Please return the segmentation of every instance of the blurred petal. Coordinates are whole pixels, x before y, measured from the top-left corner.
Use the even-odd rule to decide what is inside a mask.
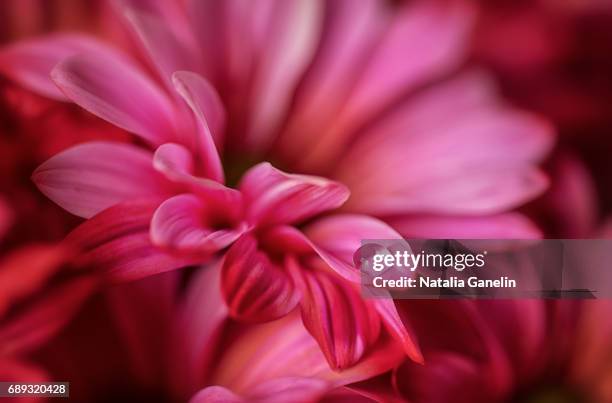
[[[222,272],[222,291],[232,317],[241,320],[251,322],[259,322],[272,320],[288,314],[297,304],[300,296],[288,275],[284,272],[282,267],[275,263],[263,252],[259,250],[257,242],[252,236],[247,234],[242,236],[229,250],[225,257]]]
[[[261,17],[260,25],[262,45],[259,49],[258,62],[254,73],[252,95],[250,101],[250,118],[247,141],[249,145],[259,151],[266,148],[273,139],[269,137],[277,130],[290,105],[291,98],[300,78],[313,56],[319,36],[323,7],[319,0],[270,0],[261,4],[253,11],[255,18]]]
[[[496,401],[501,396],[496,396],[489,390],[490,386],[483,382],[481,375],[483,368],[479,366],[477,362],[461,355],[450,353],[440,353],[428,360],[426,365],[418,365],[410,362],[400,367],[396,375],[398,387],[402,395],[433,403],[444,403],[448,402],[467,403],[490,401]]]
[[[150,81],[145,74],[120,54],[108,52],[102,55],[94,53],[80,54],[64,60],[53,69],[51,76],[66,96],[88,111],[116,125],[141,137],[153,146],[176,139],[176,128],[174,118],[174,108],[169,99],[154,82]]]
[[[124,281],[133,280],[191,265],[200,260],[184,256],[175,256],[158,248],[151,243],[149,232],[149,222],[160,201],[134,201],[116,205],[96,215],[76,228],[67,238],[67,242],[75,245],[83,250],[79,260],[82,266],[92,265],[95,270],[99,270],[111,281]]]
[[[242,226],[234,228],[230,227],[231,222],[219,212],[207,205],[206,201],[190,194],[183,194],[171,198],[163,202],[154,213],[151,223],[151,241],[157,246],[168,248],[180,252],[187,252],[211,254],[228,246],[240,237],[245,228]]]
[[[467,239],[480,239],[484,238],[495,239],[536,239],[541,238],[542,232],[533,222],[523,215],[516,213],[507,213],[490,216],[477,216],[473,217],[459,216],[415,215],[406,215],[386,220],[406,238],[423,238],[442,239],[446,238]]]
[[[153,169],[151,154],[132,145],[106,142],[90,142],[73,147],[56,155],[37,168],[32,177],[39,189],[49,198],[71,213],[83,217],[88,218],[111,206],[121,202],[141,198],[169,195],[172,189],[171,183]]]
[[[288,174],[278,170],[268,163],[260,163],[248,171],[241,180],[239,187],[244,196],[248,209],[247,215],[250,222],[261,224],[286,224],[298,222],[322,212],[339,207],[348,199],[349,192],[342,184],[328,180],[322,177]]]
[[[225,123],[225,112],[218,95],[215,90],[207,81],[197,74],[184,71],[177,71],[171,76],[175,88],[187,103],[194,113],[197,126],[197,138],[196,145],[201,165],[205,176],[219,182],[224,182],[223,169],[217,148],[223,141],[223,135]]]
[[[13,302],[33,294],[40,290],[48,279],[60,268],[62,263],[69,257],[69,250],[63,246],[56,245],[32,244],[23,247],[7,255],[0,263],[0,318],[6,312]]]
[[[94,39],[83,36],[71,34],[55,34],[43,37],[25,40],[6,47],[0,51],[0,72],[27,88],[43,96],[59,100],[66,100],[66,98],[51,79],[51,71],[61,61],[75,54],[83,52],[99,52],[105,50],[105,46]]]
[[[313,149],[304,160],[304,167],[314,166],[327,163],[333,160],[357,129],[370,120],[402,95],[433,78],[445,73],[456,67],[464,53],[467,37],[473,18],[473,11],[467,2],[441,2],[417,1],[402,8],[390,18],[387,29],[367,60],[365,67],[347,101],[327,134],[317,141]],[[419,57],[406,57],[406,55],[419,55]]]
[[[176,320],[174,331],[174,342],[171,348],[177,359],[172,361],[175,365],[171,372],[174,387],[179,395],[186,399],[196,390],[202,386],[214,368],[213,364],[218,347],[217,343],[221,335],[221,331],[228,318],[228,310],[221,294],[221,262],[215,262],[202,268],[195,274],[186,291],[186,297],[182,302]]]
[[[161,78],[172,88],[170,79],[173,73],[180,70],[198,71],[201,63],[201,56],[196,46],[195,40],[185,28],[187,21],[178,11],[174,9],[172,3],[168,3],[161,6],[162,2],[157,2],[158,7],[143,7],[142,1],[128,0],[119,0],[119,7],[136,34],[158,71]]]
[[[18,315],[9,316],[0,321],[0,356],[20,354],[24,354],[36,348],[48,340],[59,331],[78,311],[82,304],[92,293],[96,283],[92,278],[82,278],[69,281],[40,293],[35,301],[21,310]]]

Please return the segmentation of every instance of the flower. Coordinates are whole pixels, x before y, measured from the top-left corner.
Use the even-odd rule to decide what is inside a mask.
[[[223,257],[221,289],[232,318],[247,322],[269,321],[288,315],[299,303],[303,322],[333,369],[344,370],[360,362],[387,331],[396,338],[412,360],[421,361],[421,354],[390,300],[365,300],[358,294],[359,275],[351,260],[362,239],[400,238],[390,224],[405,234],[428,236],[441,231],[454,236],[457,222],[464,224],[464,236],[537,237],[540,232],[525,218],[509,211],[542,192],[548,181],[536,166],[552,145],[550,127],[537,118],[498,103],[488,81],[480,73],[465,75],[431,88],[423,87],[451,72],[461,60],[472,15],[472,7],[461,1],[440,4],[422,1],[393,10],[381,2],[273,0],[258,3],[193,1],[185,9],[172,2],[123,2],[123,13],[152,62],[153,73],[140,67],[123,54],[93,39],[67,35],[34,39],[3,50],[4,73],[29,88],[56,100],[69,100],[138,137],[138,143],[88,142],[59,153],[36,169],[32,178],[42,192],[69,212],[88,219],[68,237],[70,242],[87,251],[81,258],[101,269],[112,280],[131,280],[178,268],[206,263],[217,254]]]

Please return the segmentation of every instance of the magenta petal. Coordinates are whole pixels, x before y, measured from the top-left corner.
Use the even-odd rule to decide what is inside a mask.
[[[205,176],[222,183],[224,179],[223,170],[217,147],[222,144],[225,121],[225,113],[220,99],[214,88],[204,79],[197,74],[179,70],[172,75],[172,80],[176,89],[190,107],[194,114],[197,127],[197,137],[194,144]]]
[[[183,194],[171,198],[163,202],[154,213],[151,223],[151,240],[155,245],[182,252],[211,254],[226,247],[239,238],[245,228],[241,226],[236,228],[215,229],[222,225],[230,225],[222,221],[227,218],[210,206],[205,201],[191,194]]]
[[[152,155],[148,152],[128,144],[104,142],[91,142],[73,147],[56,155],[37,168],[32,177],[37,186],[45,195],[68,211],[76,215],[87,218],[115,204],[139,198],[160,197],[171,194],[172,184],[152,168]]]
[[[120,54],[108,52],[104,54],[89,53],[76,55],[65,60],[53,69],[51,76],[66,96],[88,111],[126,130],[140,136],[149,143],[155,146],[176,139],[176,123],[174,119],[174,107],[169,99],[154,82],[150,81],[145,74]]]
[[[229,188],[220,183],[213,180],[196,176],[196,163],[191,152],[183,146],[175,143],[162,144],[156,151],[153,160],[153,165],[156,170],[162,173],[170,180],[178,185],[182,186],[185,190],[199,195],[209,202],[220,208],[233,218],[237,218],[242,212],[242,196],[238,190]]]
[[[302,316],[305,326],[319,344],[331,368],[335,370],[340,370],[350,367],[360,360],[364,353],[378,338],[380,327],[378,316],[373,307],[362,299],[356,285],[347,283],[342,278],[320,271],[313,272],[296,268],[301,278],[301,288],[303,296],[301,303]]]
[[[199,259],[183,256],[175,256],[154,246],[151,242],[149,234],[149,223],[154,212],[159,204],[158,200],[127,202],[112,207],[96,215],[76,228],[73,232],[68,235],[67,241],[83,250],[79,263],[84,266],[90,265],[104,274],[110,281],[124,281],[133,280],[198,263]]]
[[[27,88],[43,96],[60,100],[66,100],[66,98],[53,82],[50,76],[52,69],[61,61],[77,53],[84,52],[99,52],[107,49],[104,45],[92,38],[78,35],[57,34],[38,38],[25,40],[9,46],[0,51],[0,72]]]
[[[298,304],[299,296],[291,280],[279,265],[271,261],[269,257],[258,249],[257,241],[249,234],[243,236],[230,248],[225,257],[222,272],[222,289],[225,300],[229,308],[231,316],[237,319],[250,322],[259,322],[272,320],[283,316],[290,312]]]
[[[287,174],[275,168],[270,163],[260,163],[247,172],[240,183],[239,187],[243,194],[248,208],[248,218],[250,222],[261,224],[288,224],[297,222],[313,216],[319,213],[339,207],[349,198],[349,190],[340,183],[314,176]]]
[[[360,282],[360,275],[357,268],[355,268],[353,257],[355,252],[361,247],[364,240],[391,239],[401,240],[402,236],[385,223],[379,220],[366,216],[345,214],[347,215],[335,215],[318,220],[305,228],[304,233],[318,254],[333,270],[346,279],[355,282]],[[406,244],[406,248],[410,247]]]

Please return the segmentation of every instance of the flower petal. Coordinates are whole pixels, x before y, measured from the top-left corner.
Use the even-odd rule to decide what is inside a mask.
[[[64,95],[51,80],[50,74],[53,68],[64,59],[81,52],[96,52],[107,51],[106,46],[90,37],[71,34],[56,34],[39,38],[29,39],[13,44],[0,51],[0,72],[27,88],[43,96],[63,101],[67,100]]]
[[[275,133],[290,105],[291,98],[301,76],[307,67],[315,51],[319,34],[323,8],[319,0],[273,0],[261,4],[253,10],[254,19],[261,18],[257,27],[260,31],[262,45],[258,50],[258,60],[254,74],[250,102],[249,121],[247,125],[247,144],[258,152],[267,148],[273,139],[271,135]]]
[[[177,138],[173,104],[155,83],[149,80],[145,74],[120,54],[108,52],[102,55],[94,53],[80,54],[64,60],[54,68],[51,74],[52,78],[66,96],[88,111],[116,125],[141,137],[153,146],[172,141]]]
[[[154,245],[181,252],[211,254],[226,247],[238,239],[245,229],[244,225],[234,228],[230,227],[230,217],[223,217],[223,213],[216,210],[213,206],[207,205],[205,201],[191,194],[183,194],[170,198],[162,203],[155,212],[152,219],[150,233]],[[227,226],[223,229],[215,229],[223,226]]]
[[[303,168],[308,168],[323,164],[327,164],[335,158],[358,128],[367,123],[402,95],[433,78],[449,71],[457,65],[463,55],[474,11],[467,2],[438,2],[418,1],[404,6],[389,17],[389,21],[384,22],[388,28],[383,34],[379,43],[368,57],[363,71],[333,124],[315,144],[301,163]],[[406,57],[406,55],[419,55],[419,57]]]
[[[222,183],[224,179],[223,169],[217,147],[223,143],[223,132],[225,128],[225,112],[218,95],[213,87],[202,77],[194,73],[183,71],[177,71],[171,76],[175,88],[189,106],[194,113],[197,127],[197,140],[195,144],[204,175],[209,178]]]
[[[298,222],[322,212],[339,207],[348,199],[349,192],[342,184],[315,176],[287,174],[275,168],[268,163],[261,163],[250,169],[241,180],[239,187],[245,198],[245,202],[248,207],[247,215],[250,222],[260,224],[286,224]]]
[[[300,278],[299,282],[302,293],[301,308],[304,325],[318,342],[331,368],[335,370],[340,370],[350,367],[360,360],[365,352],[378,338],[381,324],[373,307],[361,298],[355,284],[350,284],[340,277],[336,277],[322,271],[310,271],[296,266],[293,273]]]
[[[164,174],[168,179],[184,188],[185,190],[199,195],[234,219],[237,219],[242,213],[242,196],[238,190],[229,188],[220,183],[213,180],[196,176],[196,163],[193,158],[193,154],[188,149],[181,145],[173,143],[168,143],[160,146],[156,151],[153,158],[153,167],[158,171]]]
[[[380,338],[375,346],[371,347],[366,354],[356,365],[339,372],[330,368],[316,341],[306,330],[299,315],[292,314],[280,320],[254,326],[242,332],[237,340],[225,352],[216,369],[216,375],[212,380],[213,384],[225,386],[241,396],[246,396],[260,385],[270,380],[290,377],[311,378],[327,381],[330,388],[361,381],[383,373],[395,367],[404,359],[399,346],[387,338]]]
[[[122,0],[118,2],[120,10],[124,15],[157,69],[162,80],[168,84],[168,88],[171,89],[171,75],[178,70],[186,70],[199,71],[201,63],[201,54],[198,49],[194,38],[186,27],[187,21],[181,13],[176,4],[171,2],[157,2],[152,5],[133,0]]]
[[[56,155],[37,168],[33,174],[32,179],[43,193],[57,204],[73,214],[87,218],[111,206],[121,202],[141,198],[170,195],[173,187],[171,183],[153,169],[151,154],[132,145],[107,142],[90,142],[73,147]]]
[[[178,315],[175,315],[176,323],[174,329],[174,342],[172,346],[172,350],[178,359],[172,361],[176,366],[172,368],[171,375],[177,394],[187,400],[194,391],[203,386],[204,381],[209,378],[217,351],[219,339],[222,333],[223,326],[229,317],[227,307],[224,302],[221,293],[221,262],[216,261],[202,268],[192,278],[186,291],[186,296],[179,308]]]
[[[412,215],[403,215],[388,220],[405,238],[461,239],[479,239],[483,238],[498,239],[536,239],[541,238],[542,234],[541,230],[525,216],[517,213],[507,213],[490,216],[477,216],[473,217],[465,216]]]
[[[140,200],[129,202],[121,203],[103,211],[82,224],[67,236],[67,240],[69,244],[75,245],[83,251],[78,259],[80,266],[90,266],[105,275],[108,280],[118,282],[138,279],[155,274],[188,266],[201,261],[192,257],[182,256],[175,256],[154,246],[151,242],[149,234],[149,228],[152,215],[159,204],[159,200]]]
[[[18,315],[10,315],[4,321],[0,321],[0,356],[24,354],[38,347],[60,331],[63,327],[78,311],[82,304],[94,292],[96,281],[92,278],[76,278],[51,288],[39,294],[32,304],[20,309]]]
[[[259,322],[272,320],[286,315],[295,307],[299,299],[299,295],[288,275],[264,253],[258,250],[258,243],[251,235],[245,234],[229,250],[226,255],[222,271],[222,291],[232,317],[241,320],[251,322]]]

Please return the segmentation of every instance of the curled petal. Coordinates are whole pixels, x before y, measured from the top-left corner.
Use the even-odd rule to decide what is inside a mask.
[[[218,182],[213,180],[196,176],[196,163],[193,158],[193,154],[185,147],[179,144],[172,143],[168,143],[160,146],[156,151],[153,158],[153,167],[173,182],[183,187],[187,191],[197,194],[222,211],[224,211],[235,220],[242,214],[242,196],[239,191],[229,188]]]
[[[362,299],[355,285],[347,283],[340,277],[336,277],[322,271],[311,272],[298,269],[301,276],[301,289],[303,296],[301,302],[301,308],[304,325],[318,342],[331,368],[335,370],[341,370],[351,366],[361,359],[365,352],[378,338],[380,327],[380,322],[377,314],[371,305]]]
[[[79,105],[97,116],[139,136],[154,146],[177,139],[174,108],[170,100],[155,83],[149,80],[145,74],[139,70],[121,55],[108,52],[104,55],[92,53],[75,55],[63,61],[54,68],[51,74],[52,78],[66,96]]]
[[[205,201],[191,194],[183,194],[171,198],[163,202],[154,213],[151,223],[151,239],[155,245],[178,251],[209,254],[213,253],[226,247],[239,238],[245,229],[244,225],[231,229],[231,222],[219,212],[207,205]]]
[[[115,204],[139,198],[156,197],[163,197],[172,193],[173,185],[152,168],[152,155],[148,152],[128,144],[104,142],[90,142],[73,147],[56,155],[37,168],[33,174],[32,179],[43,193],[57,204],[73,214],[87,218]]]
[[[116,205],[96,215],[76,228],[67,238],[67,242],[83,250],[78,260],[79,266],[91,266],[102,273],[111,281],[124,281],[133,280],[191,265],[200,261],[194,257],[180,256],[175,256],[153,245],[150,239],[150,221],[155,210],[161,203],[157,200],[139,200]]]
[[[195,144],[205,176],[219,182],[224,182],[223,170],[217,147],[222,146],[225,127],[225,111],[216,90],[203,78],[197,74],[185,71],[176,71],[172,77],[174,87],[189,106],[194,114],[197,128],[197,136]]]
[[[240,320],[255,322],[267,321],[281,317],[289,313],[298,303],[299,295],[288,275],[264,253],[258,249],[257,241],[249,234],[242,236],[229,250],[225,258],[222,271],[222,289],[225,300],[229,308],[231,316]]]
[[[339,207],[349,198],[349,190],[340,183],[314,176],[287,174],[275,168],[270,163],[261,163],[252,168],[245,174],[239,186],[245,198],[245,202],[248,207],[247,215],[250,222],[261,224],[286,224],[298,222],[322,212]]]
[[[0,51],[0,71],[23,86],[43,96],[59,100],[67,100],[51,79],[50,74],[52,70],[58,63],[67,58],[81,52],[99,52],[108,51],[104,45],[92,38],[78,35],[58,34],[38,38],[25,40],[9,46]]]

